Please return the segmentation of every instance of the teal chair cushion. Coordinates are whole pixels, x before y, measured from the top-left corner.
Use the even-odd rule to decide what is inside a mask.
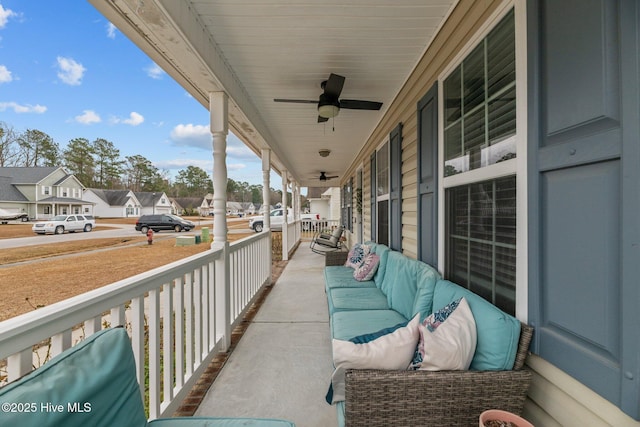
[[[324,268],[325,278],[325,285],[327,292],[331,289],[336,288],[375,288],[376,286],[373,280],[365,281],[361,282],[356,280],[353,276],[354,272],[353,268],[341,266],[328,266]]]
[[[400,313],[408,319],[412,318],[415,313],[413,313],[414,302],[417,290],[417,281],[419,261],[407,257],[396,251],[391,251],[388,256],[385,278],[383,283],[381,289],[387,296],[389,306]]]
[[[147,423],[140,392],[136,378],[134,360],[129,339],[125,330],[121,328],[100,331],[60,354],[36,370],[0,389],[0,402],[31,403],[36,405],[34,412],[0,412],[0,426],[41,427],[107,427],[120,426],[145,427]],[[63,406],[56,411],[46,407],[47,403]],[[69,409],[80,409],[85,412],[73,411]],[[67,405],[78,405],[71,408]]]
[[[441,276],[436,269],[425,263],[419,263],[417,275],[417,288],[411,312],[413,316],[417,313],[421,313],[421,321],[433,312],[433,300],[436,284],[441,278]]]

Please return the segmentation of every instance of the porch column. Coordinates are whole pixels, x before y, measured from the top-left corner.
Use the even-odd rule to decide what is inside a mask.
[[[226,197],[227,178],[226,155],[226,149],[228,129],[228,98],[225,92],[215,92],[209,94],[210,102],[210,127],[213,143],[213,185],[214,189],[213,200],[214,223],[213,228],[213,241],[211,246],[212,250],[222,250],[222,256],[215,261],[214,291],[216,295],[215,318],[215,324],[223,329],[222,347],[221,351],[227,351],[230,345],[231,338],[230,315],[230,278],[229,245],[227,240]]]
[[[282,238],[282,259],[286,261],[288,258],[288,245],[287,241],[288,233],[288,222],[287,199],[288,177],[288,171],[283,169],[282,174],[282,201],[283,215],[282,230],[281,234]]]
[[[270,157],[271,151],[267,149],[262,149],[262,162],[263,184],[263,205],[262,209],[263,213],[263,228],[266,230],[270,230]]]
[[[270,162],[270,157],[271,151],[263,148],[262,153],[263,190],[263,229],[269,234],[268,245],[265,256],[267,257],[267,264],[269,267],[269,284],[271,284],[272,270],[272,234],[270,230],[270,169],[271,171]]]

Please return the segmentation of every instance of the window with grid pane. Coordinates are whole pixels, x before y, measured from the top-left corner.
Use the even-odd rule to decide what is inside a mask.
[[[444,106],[444,149],[445,163],[444,177],[449,176],[508,160],[516,156],[516,114],[515,31],[514,13],[512,9],[499,23],[443,82]]]
[[[515,314],[516,258],[516,177],[512,176],[446,189],[447,247],[447,263],[446,274],[448,279],[478,294],[510,314]]]

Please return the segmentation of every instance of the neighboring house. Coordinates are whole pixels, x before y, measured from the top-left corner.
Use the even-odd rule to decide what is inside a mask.
[[[141,209],[140,215],[149,214],[170,214],[172,207],[169,197],[163,192],[134,192],[135,197],[140,201]]]
[[[85,199],[95,203],[93,212],[96,217],[109,218],[132,217],[136,217],[141,215],[141,204],[133,192],[129,190],[110,190],[89,188],[85,191]]]
[[[248,215],[252,215],[256,213],[257,212],[257,208],[256,207],[252,202],[241,202],[242,210],[243,208],[244,213]]]
[[[309,187],[307,195],[307,199],[310,205],[310,213],[316,213],[320,215],[321,219],[334,220],[339,220],[341,215],[340,206],[340,187]]]
[[[60,214],[93,214],[93,207],[94,203],[85,199],[84,194],[85,188],[75,176],[67,173],[63,167],[0,167],[0,207],[9,211],[26,212],[31,219],[45,219]]]
[[[208,216],[213,214],[213,194],[208,193],[203,199],[200,205],[199,211],[201,216]]]
[[[183,215],[194,211],[201,215],[202,215],[202,203],[206,200],[202,197],[177,197],[171,199],[178,209],[174,212],[178,215]],[[208,215],[208,210],[204,215],[204,216]]]
[[[226,211],[227,215],[236,215],[243,214],[244,212],[242,205],[240,202],[227,202],[226,205]]]

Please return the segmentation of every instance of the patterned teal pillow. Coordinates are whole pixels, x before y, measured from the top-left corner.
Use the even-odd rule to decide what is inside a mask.
[[[346,263],[345,261],[345,266],[357,269],[361,264],[370,251],[370,247],[364,244],[356,243],[348,253]]]

